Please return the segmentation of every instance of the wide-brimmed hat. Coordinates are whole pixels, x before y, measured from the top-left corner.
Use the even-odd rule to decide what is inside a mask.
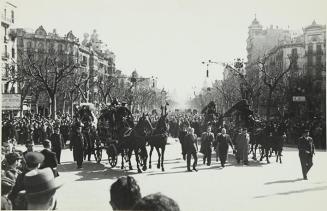
[[[39,169],[33,170],[27,173],[26,174],[24,178],[25,192],[28,195],[35,195],[47,193],[47,192],[55,190],[59,188],[64,184],[57,181],[54,177],[53,171],[48,167],[49,168]]]
[[[39,152],[29,152],[25,154],[25,157],[24,155],[27,164],[38,164],[43,162],[45,158],[43,154]]]

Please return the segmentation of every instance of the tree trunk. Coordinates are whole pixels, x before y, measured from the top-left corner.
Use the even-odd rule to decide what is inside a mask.
[[[51,102],[51,117],[54,121],[56,118],[56,95],[54,94],[50,96]]]
[[[271,107],[272,101],[272,96],[273,90],[271,89],[269,89],[268,102],[266,116],[267,116],[267,120],[271,119],[270,118]]]

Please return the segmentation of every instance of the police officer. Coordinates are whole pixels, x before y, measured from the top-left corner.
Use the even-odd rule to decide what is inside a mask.
[[[303,179],[306,180],[307,180],[307,174],[312,166],[313,164],[312,159],[314,152],[315,148],[314,145],[313,140],[310,136],[309,137],[310,133],[308,129],[305,129],[301,137],[299,138],[298,143],[299,155],[302,169]]]

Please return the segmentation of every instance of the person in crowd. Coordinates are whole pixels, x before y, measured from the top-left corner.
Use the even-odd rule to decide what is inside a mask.
[[[242,133],[237,134],[236,141],[236,152],[237,150],[236,157],[237,163],[239,164],[242,159],[244,165],[248,165],[248,145],[250,140],[249,135],[247,132],[247,128],[242,128],[244,129],[240,129],[240,132]]]
[[[84,137],[82,133],[82,126],[80,122],[78,122],[74,125],[73,130],[70,139],[70,148],[71,152],[73,149],[73,155],[74,159],[77,163],[77,168],[80,169],[82,168],[83,160],[84,142]]]
[[[33,141],[29,140],[27,141],[26,141],[25,145],[26,149],[27,150],[23,152],[23,156],[25,159],[25,155],[29,152],[34,152],[34,145]]]
[[[33,170],[25,174],[24,180],[25,188],[25,196],[27,203],[27,210],[55,210],[57,206],[56,193],[58,189],[63,185],[55,179],[51,168],[45,168],[43,169]]]
[[[38,169],[43,161],[44,161],[44,156],[42,153],[38,152],[27,152],[24,157],[26,165],[24,169],[21,174],[19,174],[16,180],[16,182],[9,197],[9,198],[13,203],[13,209],[18,210],[23,210],[27,208],[25,198],[20,195],[19,196],[19,192],[25,189],[24,182],[24,178],[26,173],[30,171]]]
[[[6,162],[7,166],[6,167],[4,170],[5,172],[5,176],[15,181],[17,181],[16,180],[18,176],[21,172],[18,168],[21,158],[22,157],[18,154],[13,152],[12,153],[6,154],[5,157]]]
[[[221,133],[221,139],[218,139],[217,148],[218,153],[222,168],[223,167],[225,167],[225,165],[227,158],[229,146],[230,145],[233,150],[234,150],[232,142],[230,136],[226,133],[226,129],[224,128],[222,128]]]
[[[180,209],[176,201],[171,198],[164,195],[160,193],[153,193],[155,194],[151,194],[144,197],[140,200],[136,202],[135,207],[134,205],[133,210],[147,210],[166,211],[179,211]]]
[[[310,136],[309,137],[310,133],[308,129],[305,129],[303,132],[302,136],[299,138],[298,143],[299,154],[301,165],[303,177],[304,180],[308,180],[307,175],[313,164],[313,163],[312,159],[315,152],[315,148],[314,145],[313,140]]]
[[[9,178],[4,175],[1,175],[1,210],[12,210],[12,203],[8,196],[11,192],[14,185],[15,185],[15,181]]]
[[[61,153],[64,141],[62,136],[60,132],[60,128],[59,127],[55,127],[54,130],[54,132],[50,137],[51,142],[52,150],[56,155],[56,156],[58,163],[59,164],[60,164],[61,158]]]
[[[57,160],[56,155],[55,153],[51,151],[51,144],[50,140],[46,139],[43,141],[43,145],[44,149],[40,152],[44,155],[44,160],[42,164],[41,165],[40,169],[43,169],[49,167],[51,168],[55,177],[59,176],[59,174],[57,170],[58,161]]]
[[[197,171],[196,167],[197,163],[197,149],[196,140],[194,135],[194,129],[190,127],[187,128],[187,133],[184,139],[184,143],[187,160],[187,171],[192,172],[191,167],[190,169],[191,158],[192,156],[194,160],[193,165],[193,170],[196,171]]]
[[[201,139],[201,147],[200,151],[203,155],[203,164],[207,163],[208,166],[210,166],[211,162],[212,144],[214,140],[214,135],[211,131],[211,127],[209,124],[207,127],[207,131],[202,134]]]
[[[136,181],[133,177],[129,176],[124,176],[119,178],[111,185],[110,192],[110,203],[112,207],[113,210],[131,210],[137,201],[141,199],[141,195],[140,188]]]

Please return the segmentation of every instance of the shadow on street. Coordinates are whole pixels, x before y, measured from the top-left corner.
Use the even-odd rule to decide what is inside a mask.
[[[276,184],[283,183],[292,183],[304,180],[301,178],[296,178],[298,179],[286,180],[281,180],[270,182],[263,183],[266,185]]]
[[[323,186],[319,187],[309,188],[298,190],[284,192],[280,192],[275,194],[263,195],[253,197],[255,198],[266,198],[271,196],[282,195],[286,195],[302,193],[307,192],[314,191],[318,191],[327,190],[327,186]]]

